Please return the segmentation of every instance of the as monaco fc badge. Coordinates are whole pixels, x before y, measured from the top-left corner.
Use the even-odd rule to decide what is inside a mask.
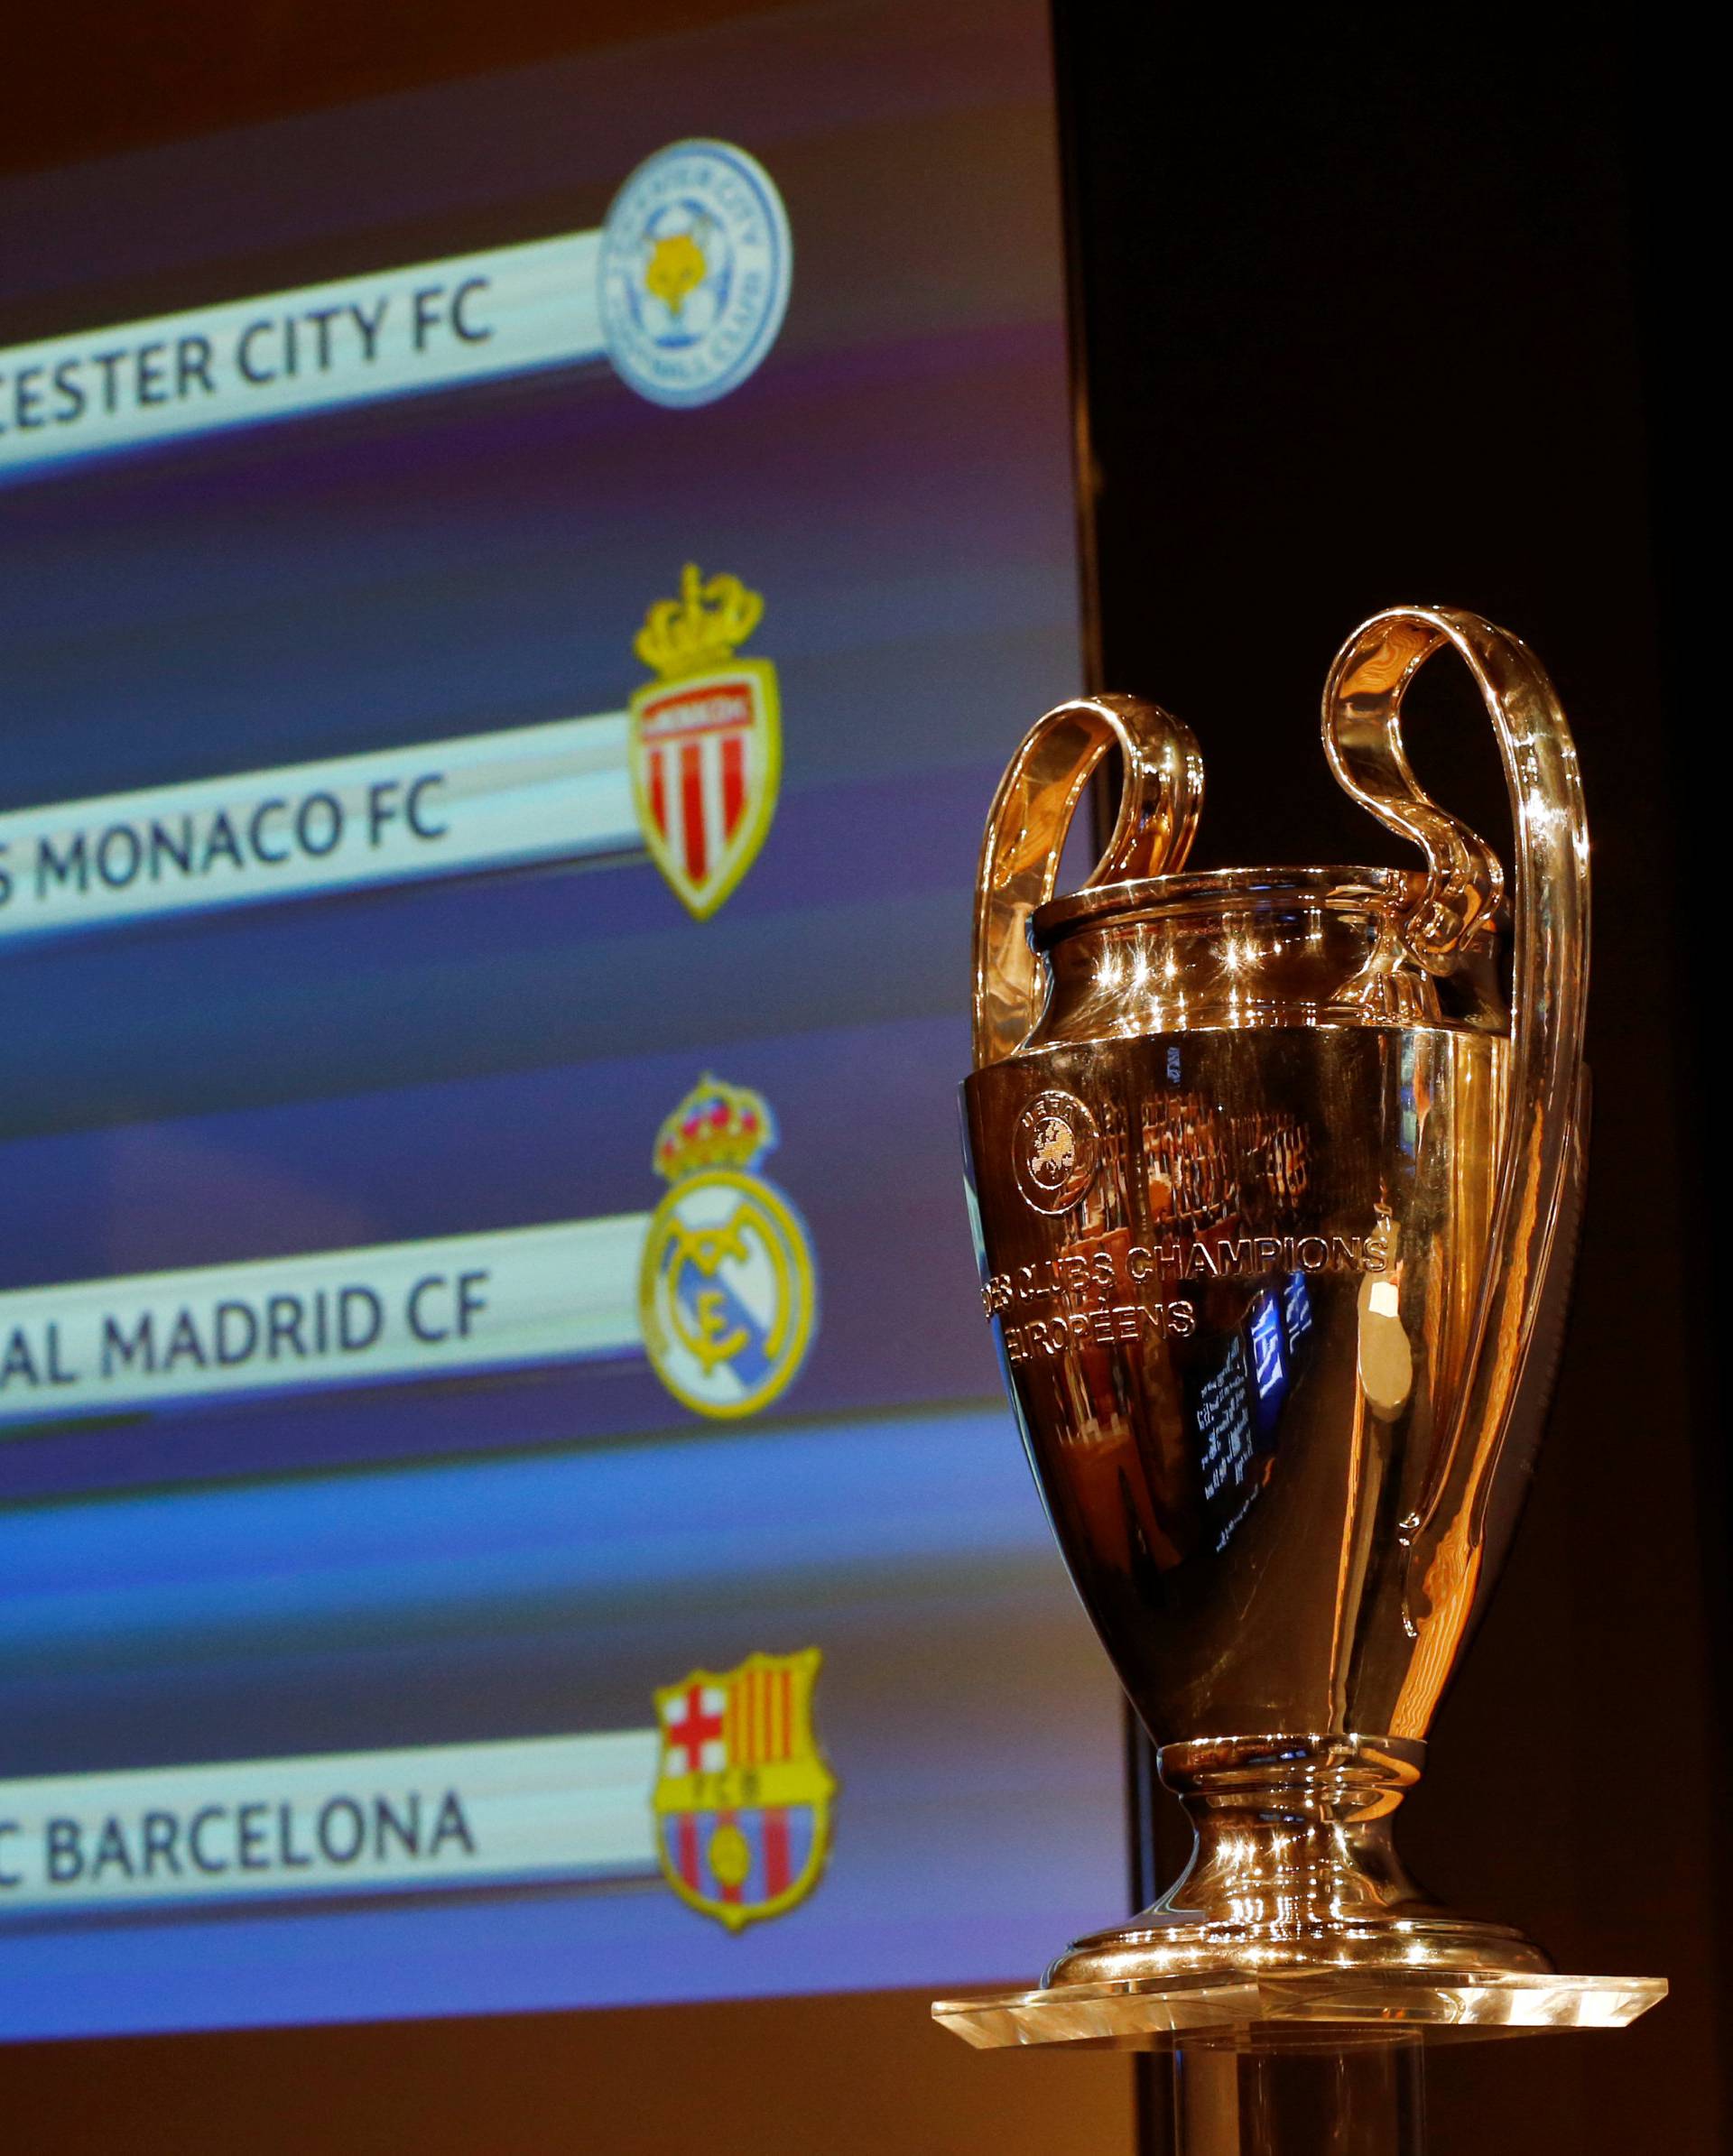
[[[780,715],[775,669],[770,660],[734,656],[764,615],[764,599],[731,574],[703,578],[695,564],[682,570],[680,597],[653,604],[635,643],[635,652],[659,677],[630,698],[630,761],[637,812],[646,847],[668,883],[695,919],[707,919],[727,900],[755,858],[774,817],[781,772]]]
[[[805,1357],[814,1328],[817,1298],[814,1269],[805,1228],[788,1197],[755,1171],[778,1141],[774,1118],[761,1095],[706,1076],[661,1125],[653,1157],[655,1170],[671,1186],[648,1225],[641,1263],[638,1311],[646,1353],[662,1383],[683,1404],[705,1417],[732,1419],[755,1412],[785,1391]]]

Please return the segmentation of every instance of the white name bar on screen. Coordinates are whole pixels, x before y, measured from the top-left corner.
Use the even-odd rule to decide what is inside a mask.
[[[412,391],[448,387],[551,365],[598,358],[606,348],[597,296],[601,234],[592,229],[51,338],[0,352],[0,471]]]
[[[0,1914],[143,1902],[399,1889],[449,1890],[515,1879],[605,1881],[654,1877],[657,1868],[650,1797],[657,1769],[659,1735],[653,1726],[591,1735],[153,1769],[0,1782]]]
[[[627,716],[614,711],[347,757],[0,813],[0,937],[564,858],[641,856],[644,846],[630,780]]]
[[[29,1288],[0,1293],[0,1424],[125,1409],[192,1397],[643,1353],[636,1281],[649,1216],[632,1214],[311,1254]]]

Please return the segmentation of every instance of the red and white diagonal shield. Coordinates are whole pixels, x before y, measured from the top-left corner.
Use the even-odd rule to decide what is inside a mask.
[[[671,885],[696,919],[714,913],[738,884],[761,847],[774,816],[782,762],[775,666],[768,660],[736,660],[720,670],[656,683],[639,690],[631,700],[631,762],[639,819],[647,848]]]

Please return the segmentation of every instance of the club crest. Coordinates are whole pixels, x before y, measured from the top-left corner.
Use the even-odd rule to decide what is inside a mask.
[[[735,144],[697,138],[678,143],[653,154],[626,179],[607,212],[600,238],[597,299],[606,347],[617,375],[639,394],[664,407],[694,407],[727,395],[754,373],[772,348],[783,319],[792,285],[792,241],[786,212],[774,181],[758,161]]]
[[[829,1852],[831,1802],[838,1786],[813,1735],[811,1701],[822,1654],[816,1647],[783,1656],[756,1652],[726,1673],[700,1669],[654,1694],[663,1751],[653,1800],[659,1860],[665,1877],[681,1900],[737,1932],[749,1923],[784,1912],[804,1899],[817,1883]]]
[[[781,771],[780,715],[775,669],[769,660],[733,656],[763,616],[764,599],[730,574],[703,578],[694,564],[683,569],[680,597],[653,604],[635,642],[635,652],[659,677],[630,698],[630,757],[635,802],[645,845],[667,882],[696,919],[709,918],[735,889],[761,848],[774,813]]]
[[[671,1184],[646,1233],[639,1282],[640,1321],[648,1356],[663,1383],[681,1403],[705,1416],[733,1419],[758,1411],[787,1388],[804,1359],[815,1325],[815,1272],[804,1226],[788,1198],[753,1171],[776,1143],[775,1121],[762,1097],[707,1076],[663,1124],[653,1155],[655,1171]]]

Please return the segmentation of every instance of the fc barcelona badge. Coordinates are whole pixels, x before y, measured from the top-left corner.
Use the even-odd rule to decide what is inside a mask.
[[[730,1671],[697,1670],[654,1694],[662,1743],[661,1763],[653,1799],[659,1860],[669,1883],[683,1901],[737,1932],[749,1922],[783,1913],[805,1898],[820,1878],[829,1849],[830,1807],[837,1785],[813,1735],[811,1700],[822,1658],[818,1648],[784,1655],[754,1653]]]
[[[639,1276],[640,1323],[647,1354],[663,1384],[685,1405],[707,1417],[735,1418],[756,1411],[786,1389],[805,1356],[813,1329],[816,1299],[814,1271],[805,1230],[790,1199],[754,1171],[777,1141],[775,1120],[762,1096],[706,1076],[661,1125],[653,1156],[655,1171],[672,1185],[648,1224]]]
[[[760,850],[774,813],[781,770],[780,717],[775,668],[769,660],[733,656],[763,616],[764,599],[730,574],[703,578],[695,564],[682,569],[681,597],[653,604],[635,642],[635,652],[659,677],[630,698],[630,758],[637,813],[647,848],[667,881],[694,918],[712,915],[733,891]]]

